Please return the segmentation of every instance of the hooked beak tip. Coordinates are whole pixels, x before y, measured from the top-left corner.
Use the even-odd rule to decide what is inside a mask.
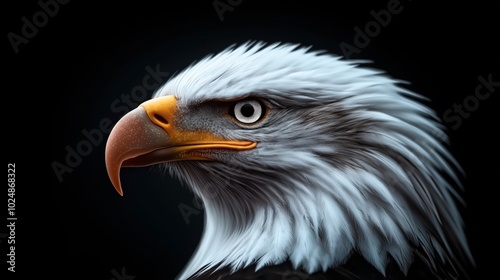
[[[120,196],[123,197],[123,191],[120,189],[116,189]]]

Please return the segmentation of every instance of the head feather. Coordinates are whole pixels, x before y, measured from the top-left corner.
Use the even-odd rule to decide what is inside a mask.
[[[358,252],[383,274],[389,257],[393,258],[403,271],[407,271],[416,256],[423,256],[432,268],[440,264],[450,265],[455,271],[460,269],[461,257],[471,259],[457,203],[460,199],[455,189],[460,183],[457,174],[462,170],[446,148],[446,137],[441,124],[433,111],[424,104],[426,98],[403,87],[405,83],[387,76],[381,71],[365,67],[362,61],[344,60],[340,57],[296,45],[252,42],[239,46],[232,46],[218,54],[207,57],[190,66],[166,83],[154,96],[174,94],[178,98],[180,108],[187,111],[194,106],[213,100],[231,100],[248,96],[265,99],[270,108],[269,117],[255,129],[235,127],[214,131],[232,139],[246,139],[258,142],[257,149],[237,154],[220,151],[216,162],[172,162],[166,168],[188,185],[205,202],[206,222],[203,238],[194,256],[179,278],[185,278],[193,273],[223,266],[236,270],[255,263],[258,267],[290,260],[294,266],[311,273],[343,264],[353,252]]]

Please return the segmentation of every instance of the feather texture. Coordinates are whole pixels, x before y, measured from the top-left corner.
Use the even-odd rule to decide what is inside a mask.
[[[460,184],[457,173],[461,171],[459,165],[447,150],[445,133],[435,113],[424,104],[425,98],[402,87],[405,83],[391,78],[380,71],[364,67],[365,62],[344,60],[340,57],[289,44],[248,43],[241,46],[233,46],[216,55],[210,56],[192,65],[162,86],[155,96],[176,95],[180,113],[191,116],[178,126],[188,129],[204,129],[231,139],[243,139],[258,142],[257,149],[236,153],[224,151],[200,151],[218,159],[213,162],[169,162],[165,167],[194,191],[204,202],[206,223],[202,239],[194,256],[178,278],[185,279],[192,275],[228,269],[232,272],[250,267],[259,270],[267,266],[289,262],[293,268],[311,274],[341,266],[356,252],[384,276],[390,259],[405,274],[416,258],[420,258],[437,272],[440,265],[451,266],[449,275],[459,275],[462,261],[472,261],[457,204],[461,199],[454,188]],[[249,96],[265,100],[270,114],[255,127],[230,126],[202,113],[208,102],[238,99]]]

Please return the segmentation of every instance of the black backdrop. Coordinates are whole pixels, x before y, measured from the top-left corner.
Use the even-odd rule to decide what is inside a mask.
[[[451,149],[465,170],[463,195],[466,206],[462,209],[469,240],[477,265],[471,272],[472,279],[485,279],[486,274],[496,275],[498,259],[496,251],[498,232],[492,228],[499,222],[497,164],[499,136],[493,133],[499,128],[498,113],[500,86],[492,86],[490,96],[478,101],[475,92],[480,76],[499,82],[499,45],[495,40],[500,29],[498,11],[489,2],[472,4],[449,3],[441,5],[408,0],[367,2],[355,1],[329,4],[312,1],[272,4],[262,1],[178,1],[170,3],[143,1],[105,5],[96,1],[43,1],[4,3],[3,13],[4,23],[3,95],[5,152],[7,163],[16,163],[15,241],[16,273],[7,272],[9,265],[3,260],[1,267],[9,279],[29,274],[54,279],[171,279],[177,275],[196,247],[203,225],[203,211],[188,189],[154,168],[129,169],[122,173],[125,197],[121,197],[115,192],[107,177],[104,165],[104,152],[108,124],[112,125],[128,110],[151,95],[153,90],[139,91],[145,76],[152,71],[161,71],[157,81],[165,80],[194,61],[235,43],[240,44],[250,40],[299,43],[342,55],[346,45],[358,48],[349,58],[372,60],[371,67],[382,69],[395,78],[410,81],[409,88],[430,98],[430,106],[441,116],[466,100],[469,112],[461,117],[452,112],[445,123],[451,138]],[[0,230],[1,259],[7,258],[9,228],[2,226]],[[372,11],[388,10],[392,11],[391,18],[377,28]],[[363,30],[368,26],[371,37],[357,38],[355,26]],[[1,213],[7,213],[7,189],[5,187]],[[192,214],[186,219],[181,213],[180,208]],[[40,12],[46,2],[49,12]]]

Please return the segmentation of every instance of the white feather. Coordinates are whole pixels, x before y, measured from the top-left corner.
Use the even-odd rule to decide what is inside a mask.
[[[290,260],[293,265],[310,273],[343,264],[355,250],[383,274],[390,254],[405,273],[414,259],[412,247],[421,247],[431,264],[435,263],[433,256],[454,265],[454,250],[462,251],[470,257],[461,219],[454,200],[457,195],[452,184],[459,182],[453,170],[460,169],[437,135],[443,135],[440,124],[432,110],[420,103],[422,97],[399,86],[401,82],[383,75],[380,71],[361,67],[359,61],[346,61],[336,56],[314,52],[296,45],[251,43],[238,47],[234,46],[216,55],[208,57],[192,65],[162,86],[154,97],[175,94],[180,108],[189,111],[190,106],[212,100],[232,100],[250,94],[269,100],[273,106],[266,122],[256,129],[235,129],[224,131],[226,138],[258,141],[258,148],[235,157],[221,157],[221,162],[174,162],[166,166],[194,190],[204,201],[206,225],[199,248],[178,279],[185,279],[197,272],[225,266],[235,270],[254,264],[257,268]],[[458,244],[450,244],[448,235],[458,240]],[[232,177],[231,184],[225,183],[224,176]]]

